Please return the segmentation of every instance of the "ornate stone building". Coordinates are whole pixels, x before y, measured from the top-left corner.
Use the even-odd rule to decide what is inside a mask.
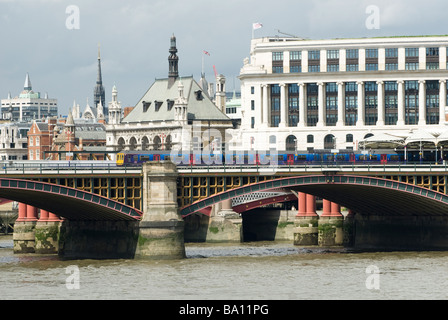
[[[176,38],[172,36],[170,49],[168,78],[155,80],[155,81],[132,110],[121,120],[121,106],[117,99],[117,92],[115,87],[112,96],[112,100],[108,108],[109,122],[106,126],[108,151],[133,150],[170,150],[174,148],[178,150],[197,150],[221,143],[224,139],[226,129],[232,128],[232,121],[225,114],[225,103],[219,103],[221,109],[214,103],[207,92],[191,76],[179,77]],[[223,77],[221,77],[220,84],[217,88],[217,98],[226,94],[218,90],[225,90]]]

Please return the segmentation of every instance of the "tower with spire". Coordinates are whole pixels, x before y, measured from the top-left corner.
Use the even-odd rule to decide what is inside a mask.
[[[29,73],[26,73],[26,76],[23,88],[19,95],[14,97],[9,92],[7,99],[0,100],[1,107],[0,112],[0,118],[10,120],[14,122],[29,122],[35,119],[41,119],[58,115],[57,99],[50,99],[47,94],[41,96],[41,93],[33,91]]]
[[[105,96],[105,92],[102,81],[101,62],[100,49],[100,45],[98,45],[98,61],[97,74],[97,78],[96,85],[94,89],[94,108],[98,108],[100,102],[103,107],[108,106],[106,105]],[[104,114],[107,114],[107,110],[103,110]]]
[[[176,38],[173,34],[170,40],[171,44],[169,51],[170,54],[168,59],[169,63],[169,72],[168,76],[169,80],[169,86],[171,86],[175,82],[179,75],[178,70],[178,63],[179,59],[177,55]]]

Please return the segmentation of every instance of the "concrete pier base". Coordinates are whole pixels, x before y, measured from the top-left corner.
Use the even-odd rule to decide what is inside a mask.
[[[35,228],[35,253],[42,254],[57,254],[59,246],[59,228],[61,222],[53,221],[37,221]]]
[[[119,259],[123,258],[128,259],[134,257],[136,249],[138,234],[138,221],[69,221],[65,220],[61,224],[60,228],[59,245],[58,253],[60,257],[68,259]]]
[[[319,246],[327,247],[334,246],[342,246],[344,237],[343,230],[343,224],[344,220],[342,216],[338,217],[324,217],[320,216],[318,224],[318,242]]]
[[[238,214],[233,215],[229,215],[225,216],[218,216],[210,218],[206,236],[206,242],[228,242],[226,243],[236,242],[238,243],[243,241],[242,230],[242,219]]]
[[[296,217],[295,221],[294,238],[294,245],[301,246],[311,246],[318,245],[318,216],[314,217]]]
[[[184,241],[184,221],[141,221],[139,227],[138,241],[136,249],[135,258],[146,259],[181,259],[186,257]]]
[[[16,221],[14,225],[13,242],[13,249],[14,253],[20,254],[25,253],[35,253],[35,233],[36,221],[25,222],[27,221],[20,222]]]

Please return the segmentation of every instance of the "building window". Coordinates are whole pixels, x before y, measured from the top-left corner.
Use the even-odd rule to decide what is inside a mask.
[[[272,61],[283,61],[283,52],[272,52]]]
[[[311,83],[307,84],[307,108],[306,112],[307,122],[307,126],[316,126],[318,121],[318,85],[315,83]]]
[[[277,127],[279,126],[280,116],[280,86],[277,84],[273,84],[275,85],[271,85],[271,113],[270,111],[271,117],[271,127]]]
[[[366,58],[378,58],[378,49],[366,49]]]
[[[275,73],[283,73],[283,52],[272,52],[272,72]]]
[[[398,56],[398,49],[396,48],[386,48],[385,51],[385,57],[388,58],[397,58]]]
[[[298,73],[302,71],[301,64],[301,51],[291,51],[290,54],[290,73]]]
[[[346,71],[358,71],[359,69],[359,68],[358,64],[347,64],[346,67]]]
[[[406,70],[418,70],[419,68],[419,63],[417,62],[406,62],[405,67]]]
[[[251,87],[251,94],[254,94],[255,90],[255,89],[252,85]]]
[[[326,83],[326,93],[325,97],[326,103],[326,117],[325,121],[327,126],[335,126],[337,122],[338,118],[338,87],[336,83]]]
[[[291,51],[290,54],[290,60],[293,61],[301,60],[301,51]]]
[[[376,63],[368,63],[370,64],[366,64],[366,71],[377,71],[378,69],[378,64]]]
[[[255,117],[251,117],[251,128],[253,129],[255,126]]]
[[[312,73],[315,72],[320,72],[320,65],[310,65],[308,68],[308,72]]]
[[[358,59],[359,55],[359,50],[357,49],[350,49],[346,50],[346,58],[349,59]]]
[[[352,143],[353,141],[353,134],[347,134],[346,137],[346,142],[348,143]]]
[[[398,118],[398,98],[397,94],[398,86],[397,82],[393,81],[386,81],[384,84],[385,107],[385,125],[396,125]]]
[[[288,126],[290,127],[296,127],[299,121],[299,86],[296,84],[289,84],[288,87]]]
[[[307,135],[307,143],[314,143],[314,136],[312,135]]]
[[[355,126],[357,121],[357,119],[358,113],[357,115],[358,103],[357,98],[358,94],[357,90],[357,86],[356,82],[347,82],[345,85],[345,125],[348,126]]]
[[[368,125],[375,125],[378,119],[378,102],[377,87],[377,83],[372,81],[367,81],[369,82],[365,82],[365,124]]]
[[[254,111],[255,109],[255,101],[253,100],[251,100],[251,110]]]
[[[327,65],[327,72],[339,72],[339,65],[337,64],[331,64]]]
[[[286,138],[286,151],[296,151],[296,144],[297,140],[295,136],[293,135],[291,135]]]
[[[318,50],[312,50],[308,52],[308,59],[311,60],[320,60],[320,51]]]
[[[385,66],[385,70],[391,71],[396,70],[398,70],[398,63],[386,63]]]
[[[435,69],[439,69],[439,48],[437,47],[428,47],[430,48],[426,48],[426,69],[430,70]]]
[[[327,53],[327,59],[339,59],[339,50],[328,50]]]
[[[417,48],[406,48],[405,51],[405,56],[408,57],[418,57],[419,55],[419,49]]]
[[[413,125],[418,123],[419,113],[419,86],[418,81],[405,81],[405,125]]]
[[[426,81],[426,124],[438,124],[440,115],[439,114],[439,81],[430,80],[432,81]]]

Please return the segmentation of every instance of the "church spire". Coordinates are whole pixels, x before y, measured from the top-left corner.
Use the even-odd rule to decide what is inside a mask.
[[[173,33],[173,35],[171,38],[171,45],[169,51],[170,54],[168,59],[169,63],[169,72],[168,76],[171,84],[178,78],[178,61],[179,59],[177,55],[176,38]]]
[[[24,90],[31,91],[32,89],[32,87],[29,75],[27,72],[24,86]]]
[[[96,85],[94,89],[94,107],[96,108],[100,102],[104,107],[105,103],[105,91],[102,82],[101,63],[100,48],[100,44],[98,44],[98,61],[97,74],[97,78]]]

